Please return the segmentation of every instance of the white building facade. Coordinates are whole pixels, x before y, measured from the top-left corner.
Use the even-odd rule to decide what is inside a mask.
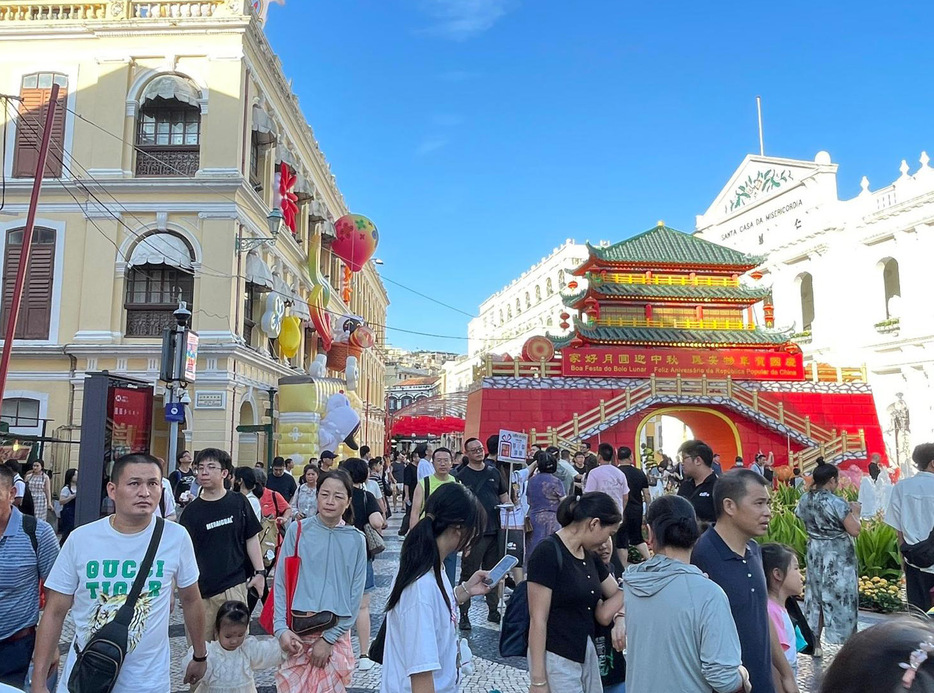
[[[442,393],[463,391],[473,383],[473,370],[487,354],[507,354],[519,359],[524,342],[533,335],[564,335],[569,330],[560,328],[560,315],[565,309],[561,299],[561,292],[567,289],[568,282],[577,281],[575,292],[585,287],[586,281],[569,273],[587,258],[586,246],[569,239],[535,265],[524,272],[507,286],[489,297],[480,305],[479,315],[468,323],[468,354],[444,364],[441,385]]]
[[[934,306],[924,286],[934,252],[934,173],[924,152],[915,170],[902,160],[899,177],[892,184],[872,192],[865,176],[861,182],[862,191],[853,199],[840,200],[837,193],[836,166],[826,152],[819,152],[813,162],[748,155],[707,211],[697,217],[696,233],[704,239],[767,258],[759,270],[763,275],[760,281],[771,287],[776,327],[790,327],[808,360],[839,366],[866,365],[885,436],[888,455],[893,462],[906,463],[915,444],[934,440]]]

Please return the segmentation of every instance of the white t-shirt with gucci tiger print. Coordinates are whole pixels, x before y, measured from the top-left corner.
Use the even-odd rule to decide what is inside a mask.
[[[75,595],[72,611],[76,629],[76,641],[79,648],[102,626],[113,619],[133,585],[139,564],[143,561],[155,524],[155,517],[145,530],[135,534],[122,534],[112,527],[108,517],[75,529],[68,537],[45,583],[47,588],[66,595]],[[130,628],[129,649],[113,693],[170,693],[170,655],[168,631],[171,601],[175,584],[182,589],[198,582],[199,573],[191,539],[184,528],[172,522],[165,522],[163,533],[149,577],[136,604]],[[70,645],[64,671],[59,682],[58,693],[67,693],[67,683],[76,655],[74,647]]]

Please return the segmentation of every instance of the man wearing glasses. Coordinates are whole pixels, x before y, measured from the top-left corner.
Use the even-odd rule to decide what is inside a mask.
[[[247,587],[253,588],[260,594],[264,593],[265,575],[259,538],[261,526],[247,500],[242,494],[226,490],[225,483],[231,468],[231,458],[225,451],[207,447],[196,454],[195,466],[202,494],[188,505],[180,521],[191,537],[200,574],[198,582],[205,611],[204,628],[204,641],[213,641],[215,619],[218,609],[225,601],[234,600],[247,603]],[[244,570],[245,565],[253,566],[248,583]]]
[[[716,519],[715,507],[713,497],[713,490],[717,477],[712,468],[714,456],[711,447],[699,440],[688,440],[679,449],[679,458],[681,462],[685,478],[680,485],[678,495],[687,498],[693,506],[702,532],[715,523]]]

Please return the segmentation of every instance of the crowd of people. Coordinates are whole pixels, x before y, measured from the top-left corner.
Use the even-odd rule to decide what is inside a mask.
[[[75,527],[78,471],[68,470],[56,499],[41,461],[23,478],[18,463],[0,465],[0,682],[37,693],[95,690],[95,655],[116,624],[123,624],[122,661],[113,692],[164,693],[170,689],[169,615],[178,600],[189,645],[183,679],[199,693],[255,691],[254,671],[274,668],[278,691],[343,692],[356,669],[364,672],[381,663],[381,692],[454,693],[471,667],[469,606],[473,597],[485,599],[488,622],[526,637],[530,692],[650,693],[666,691],[794,693],[800,652],[822,658],[822,643],[843,645],[820,684],[824,693],[909,690],[934,692],[934,629],[929,621],[902,617],[857,633],[857,562],[854,546],[864,509],[837,496],[840,470],[822,462],[811,473],[795,512],[808,531],[806,582],[792,548],[757,541],[770,527],[774,459],[760,452],[748,469],[738,457],[734,469],[723,471],[718,455],[701,440],[685,441],[674,459],[646,472],[633,464],[633,450],[603,443],[573,451],[533,447],[521,470],[496,460],[496,435],[485,441],[469,438],[461,452],[421,445],[384,461],[365,448],[340,462],[332,452],[298,469],[285,459],[235,468],[226,450],[182,451],[168,477],[163,460],[141,453],[115,460],[106,487],[109,511],[98,521]],[[903,554],[908,602],[922,611],[931,609],[934,576],[934,445],[919,445],[913,454],[918,473],[897,483],[879,509],[897,534]],[[386,608],[373,609],[374,559],[383,549],[388,517],[401,511],[404,542]],[[487,579],[507,551],[506,530],[521,536],[510,550],[520,562],[502,586]],[[60,655],[59,644],[67,614],[74,620],[75,638]],[[523,582],[527,604],[511,599],[504,613],[500,603]],[[252,619],[257,619],[270,636],[249,635]],[[380,635],[370,644],[372,617],[382,620]],[[58,534],[48,521],[57,515]]]

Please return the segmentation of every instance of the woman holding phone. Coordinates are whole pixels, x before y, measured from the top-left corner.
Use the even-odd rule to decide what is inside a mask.
[[[458,605],[491,591],[492,586],[484,582],[488,572],[476,571],[467,582],[452,587],[441,564],[448,555],[468,548],[483,532],[486,526],[485,512],[472,492],[460,484],[444,484],[430,494],[426,505],[424,517],[413,526],[406,537],[401,551],[399,571],[386,606],[386,626],[381,693],[455,693],[459,692],[460,648],[458,636]]]

